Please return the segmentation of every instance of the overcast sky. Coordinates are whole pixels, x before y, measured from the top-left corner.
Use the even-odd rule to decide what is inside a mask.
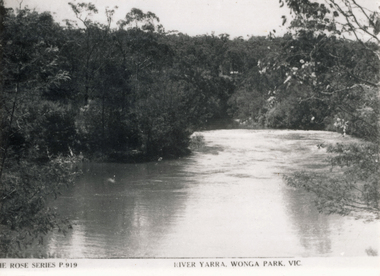
[[[282,21],[281,16],[288,13],[285,8],[279,8],[279,0],[94,0],[90,1],[78,0],[75,2],[92,2],[98,9],[100,14],[96,19],[100,21],[105,20],[104,11],[107,6],[111,8],[117,5],[119,7],[115,15],[115,21],[121,19],[133,8],[139,8],[145,12],[150,11],[156,14],[160,19],[161,23],[167,31],[172,30],[176,30],[190,35],[209,34],[213,32],[217,35],[222,33],[226,33],[230,34],[232,38],[240,36],[247,37],[253,35],[267,36],[273,29],[282,34],[285,28],[280,29]],[[18,7],[21,1],[23,7],[27,5],[30,8],[39,11],[49,11],[53,13],[57,21],[64,19],[74,19],[73,13],[67,3],[74,2],[74,0],[5,0],[5,7]],[[364,3],[374,9],[378,6],[379,0],[359,0],[358,2]]]

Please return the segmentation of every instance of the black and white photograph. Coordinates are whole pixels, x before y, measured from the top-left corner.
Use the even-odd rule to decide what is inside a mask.
[[[191,275],[195,274],[244,275],[302,275],[322,272],[326,275],[379,275],[380,225],[380,12],[377,0],[20,0],[0,0],[0,131],[0,275],[97,275],[149,275],[156,274]]]

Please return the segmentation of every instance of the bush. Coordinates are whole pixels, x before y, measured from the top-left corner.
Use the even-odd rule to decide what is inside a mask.
[[[48,202],[58,196],[63,188],[73,183],[74,179],[80,172],[76,165],[78,159],[73,157],[65,157],[59,156],[44,163],[27,160],[23,160],[17,163],[9,162],[2,177],[1,196],[2,196],[0,216],[0,257],[21,257],[23,252],[30,247],[43,243],[43,237],[50,231],[54,229],[64,233],[71,227],[69,223],[66,219],[58,217],[54,210],[50,209]]]

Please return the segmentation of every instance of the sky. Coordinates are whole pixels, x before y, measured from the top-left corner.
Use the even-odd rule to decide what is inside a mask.
[[[279,0],[88,0],[78,0],[75,2],[91,2],[98,8],[100,16],[96,18],[100,21],[105,20],[104,11],[107,6],[113,8],[116,4],[118,8],[114,16],[116,21],[124,18],[127,13],[133,8],[138,8],[146,12],[150,11],[156,14],[160,18],[160,22],[164,27],[166,31],[175,30],[190,35],[210,34],[213,32],[217,35],[223,33],[229,34],[232,38],[240,36],[245,37],[255,35],[266,36],[274,29],[278,30],[282,22],[281,16],[286,13],[286,8],[279,8]],[[67,3],[75,0],[23,0],[22,5],[38,11],[49,11],[53,13],[56,20],[59,22],[65,19],[75,19],[74,15]],[[21,0],[5,0],[5,7],[18,7]]]
[[[192,36],[206,34],[213,34],[218,35],[223,33],[227,33],[233,38],[241,36],[245,38],[252,36],[267,36],[274,28],[280,36],[285,32],[285,28],[281,26],[282,22],[281,15],[288,15],[288,8],[280,8],[279,4],[279,0],[76,0],[77,3],[84,2],[91,2],[98,8],[99,14],[94,19],[101,22],[105,22],[105,18],[104,11],[106,7],[112,8],[118,6],[114,17],[116,21],[124,18],[127,13],[133,8],[141,9],[144,13],[150,11],[154,13],[160,18],[160,22],[164,27],[166,31],[175,30]],[[50,11],[54,16],[57,22],[61,22],[64,19],[76,19],[67,2],[75,2],[75,0],[5,0],[5,7],[18,7],[21,2],[22,7],[27,6],[40,12],[45,11]],[[373,10],[377,9],[380,0],[358,0],[358,2],[363,4]]]

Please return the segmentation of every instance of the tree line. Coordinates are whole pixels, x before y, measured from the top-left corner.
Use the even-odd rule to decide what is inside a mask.
[[[93,21],[91,16],[99,12],[95,5],[88,3],[69,3],[77,20],[58,24],[48,12],[39,13],[26,7],[14,10],[1,6],[1,120],[1,216],[1,252],[16,252],[38,240],[42,242],[43,235],[56,227],[65,233],[70,225],[47,207],[49,198],[58,196],[63,187],[71,184],[80,172],[77,162],[81,159],[126,162],[148,161],[159,158],[174,158],[189,153],[190,136],[194,131],[210,127],[218,121],[230,122],[237,119],[241,127],[331,130],[353,135],[368,141],[372,159],[376,160],[378,136],[379,106],[378,88],[380,63],[378,58],[379,44],[370,41],[352,40],[342,37],[335,17],[351,18],[332,4],[331,8],[310,1],[283,1],[295,13],[289,33],[281,37],[271,36],[230,39],[229,34],[189,36],[178,32],[166,31],[154,13],[133,9],[113,27],[115,8],[104,10],[104,23]],[[378,35],[380,22],[374,14],[368,13],[369,22],[363,30]],[[373,176],[379,166],[370,166],[371,184],[366,196],[379,193]],[[379,202],[375,197],[370,203],[372,207]],[[357,154],[359,162],[363,155]]]

